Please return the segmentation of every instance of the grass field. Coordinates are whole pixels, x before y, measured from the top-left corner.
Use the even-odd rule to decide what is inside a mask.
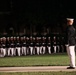
[[[8,66],[14,66],[18,67],[23,66],[21,67],[28,66],[65,66],[69,65],[69,59],[66,53],[62,54],[58,54],[44,55],[38,55],[40,56],[36,55],[28,56],[14,57],[8,57],[0,58],[0,65],[1,67]]]
[[[35,55],[29,56],[31,55],[25,56],[17,57],[19,56],[13,57],[8,57],[0,58],[0,67],[4,67],[7,66],[12,67],[10,66],[14,67],[12,66],[16,67],[20,67],[21,65],[21,67],[28,66],[68,66],[69,64],[69,59],[67,54],[66,53],[63,53],[59,54],[55,54],[47,55],[49,54],[43,55],[41,55],[37,56],[39,55]],[[59,71],[61,72],[17,72],[13,73],[9,72],[6,73],[0,72],[0,75],[76,75],[76,71],[74,72],[75,71],[71,72],[63,72]]]
[[[0,75],[76,75],[76,72],[30,72],[24,73],[26,72],[20,72],[22,73],[16,72],[18,73],[0,73]]]

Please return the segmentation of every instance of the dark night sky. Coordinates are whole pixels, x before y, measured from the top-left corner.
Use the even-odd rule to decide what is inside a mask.
[[[76,7],[76,4],[73,3],[75,3],[74,0],[68,0],[70,1],[66,0],[1,0],[0,3],[0,11],[3,12],[8,12],[9,10],[10,14],[9,20],[10,18],[10,17],[15,19],[18,20],[24,20],[24,22],[26,18],[26,20],[29,19],[33,20],[34,18],[34,20],[36,19],[39,20],[37,19],[43,20],[43,19],[50,22],[52,20],[53,21],[57,21],[63,19],[67,17],[72,17],[76,18],[76,12],[74,8]],[[8,15],[7,16],[8,18]]]
[[[36,14],[37,12],[45,14],[48,13],[53,15],[56,14],[67,14],[65,15],[72,13],[72,15],[74,11],[75,13],[75,8],[73,11],[73,7],[74,9],[76,5],[74,4],[74,0],[68,0],[70,1],[66,0],[2,0],[0,2],[0,11],[10,11],[12,6],[13,12],[18,12],[18,11],[22,13],[32,13]],[[10,2],[12,1],[12,3]]]
[[[63,17],[67,16],[67,18],[70,14],[70,16],[74,16],[75,12],[75,8],[74,10],[75,6],[74,1],[71,1],[69,0],[69,2],[66,0],[61,1],[63,0],[39,0],[41,1],[37,0],[26,0],[28,1],[24,0],[13,0],[12,6],[13,4],[13,10],[14,12],[27,13],[38,14],[42,14],[46,16],[50,16],[54,17],[58,16],[56,17]]]

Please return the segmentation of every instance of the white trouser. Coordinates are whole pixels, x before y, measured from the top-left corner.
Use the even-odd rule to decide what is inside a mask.
[[[21,55],[20,50],[21,52],[21,48],[20,47],[16,47],[15,50],[17,50],[18,56],[20,56]]]
[[[38,56],[40,53],[40,47],[38,46],[35,47],[37,51]]]
[[[31,53],[29,54],[33,55],[34,51],[33,53],[33,47],[29,46],[30,51]]]
[[[59,45],[53,46],[54,48],[54,53],[59,52],[60,48],[59,49]],[[57,50],[58,47],[58,52]]]
[[[8,48],[8,56],[13,56],[14,54],[14,48]],[[10,54],[10,52],[11,52],[11,53]]]
[[[71,67],[75,67],[75,46],[66,46],[67,53],[70,59],[70,65]]]
[[[47,46],[49,54],[51,54],[51,46]]]
[[[6,54],[6,48],[1,48],[1,55],[3,58]]]
[[[45,51],[46,47],[45,46],[41,46],[40,49],[40,54],[45,54]]]
[[[54,47],[54,53],[56,53],[56,46],[52,46]]]
[[[27,49],[26,47],[22,47],[22,54],[26,55]]]

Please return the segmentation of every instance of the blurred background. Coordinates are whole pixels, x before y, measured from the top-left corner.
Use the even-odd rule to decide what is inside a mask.
[[[42,0],[0,0],[0,35],[34,35],[38,34],[43,35],[44,33],[44,35],[53,33],[57,34],[61,34],[64,33],[66,26],[66,18],[69,17],[74,18],[75,20],[76,16],[76,12],[75,9],[76,5],[74,4],[74,0],[71,1],[69,0],[69,2],[66,0],[44,0],[46,1]],[[74,27],[76,23],[76,22],[74,22]]]

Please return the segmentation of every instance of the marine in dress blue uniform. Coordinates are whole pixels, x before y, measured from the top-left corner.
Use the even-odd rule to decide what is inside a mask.
[[[75,29],[73,25],[74,19],[72,18],[67,18],[67,22],[66,35],[65,40],[66,38],[65,42],[66,40],[66,47],[67,53],[69,57],[70,61],[70,67],[67,67],[67,69],[75,69],[75,47],[76,41],[75,43],[75,38],[76,34],[75,36],[76,32],[75,34]]]

